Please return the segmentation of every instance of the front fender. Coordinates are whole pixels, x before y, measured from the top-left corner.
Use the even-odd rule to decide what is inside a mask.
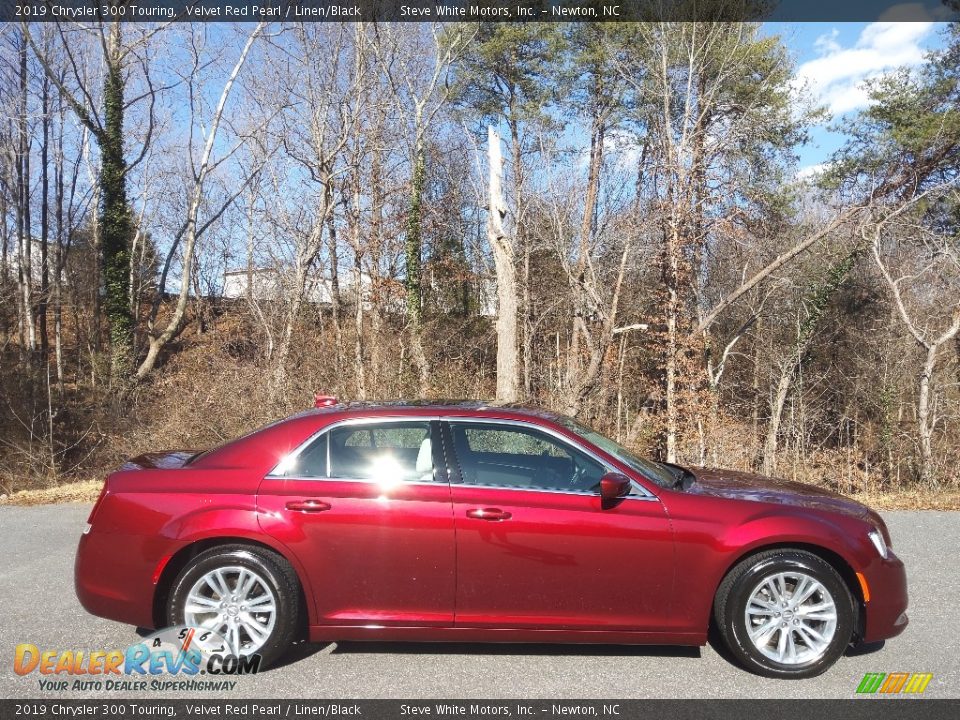
[[[863,565],[864,558],[851,541],[849,531],[827,518],[814,515],[796,515],[786,512],[771,511],[759,515],[739,526],[730,528],[723,539],[723,545],[733,557],[722,574],[716,578],[715,589],[728,570],[743,558],[765,547],[792,544],[818,547],[837,555],[853,569]],[[866,530],[863,535],[866,540]]]
[[[716,592],[725,575],[746,556],[770,547],[783,546],[809,547],[822,550],[837,556],[855,571],[864,566],[868,557],[866,525],[857,519],[806,511],[801,512],[786,506],[772,507],[758,503],[746,503],[718,498],[705,510],[702,497],[693,502],[682,497],[673,499],[668,508],[676,534],[676,590],[671,612],[679,630],[702,633],[705,639],[711,617]]]

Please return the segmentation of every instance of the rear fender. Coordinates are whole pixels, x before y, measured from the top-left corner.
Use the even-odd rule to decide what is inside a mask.
[[[222,506],[215,508],[195,510],[170,522],[160,531],[176,542],[177,550],[162,558],[154,570],[154,584],[158,582],[172,559],[199,543],[210,546],[212,541],[223,544],[247,541],[252,544],[268,547],[281,556],[293,567],[301,584],[310,623],[314,623],[316,604],[305,568],[295,554],[283,544],[262,531],[258,522],[256,509],[247,497],[245,506]]]

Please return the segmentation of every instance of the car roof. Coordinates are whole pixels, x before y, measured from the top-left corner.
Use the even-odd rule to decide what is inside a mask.
[[[561,414],[541,408],[528,406],[518,403],[506,403],[493,401],[436,399],[438,400],[408,400],[358,401],[342,402],[318,408],[312,408],[293,417],[320,415],[373,415],[408,414],[413,416],[422,415],[448,415],[469,416],[498,415],[523,416],[556,422],[565,418]]]
[[[569,419],[547,410],[510,403],[501,403],[472,400],[396,400],[392,401],[363,401],[338,403],[310,409],[273,422],[249,433],[199,455],[189,464],[197,468],[232,467],[254,467],[259,471],[266,472],[273,467],[289,452],[322,427],[350,418],[443,417],[493,418],[514,420],[533,419],[565,429]]]

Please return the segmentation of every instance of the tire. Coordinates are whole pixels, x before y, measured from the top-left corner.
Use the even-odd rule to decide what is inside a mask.
[[[742,561],[727,574],[717,591],[714,606],[716,626],[725,645],[740,664],[749,671],[766,677],[786,679],[801,679],[815,677],[830,668],[845,651],[851,640],[856,618],[854,602],[847,585],[834,568],[820,557],[801,550],[778,549],[759,553]]]
[[[295,572],[283,557],[269,550],[236,544],[212,548],[200,553],[179,573],[172,586],[167,605],[167,620],[170,626],[192,625],[214,630],[228,642],[231,653],[242,655],[259,654],[261,668],[272,664],[297,640],[302,614],[300,585]]]

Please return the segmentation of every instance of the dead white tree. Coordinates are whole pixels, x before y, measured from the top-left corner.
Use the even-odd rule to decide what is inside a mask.
[[[493,255],[497,286],[498,311],[496,324],[497,342],[497,401],[514,402],[519,399],[519,365],[517,345],[517,287],[514,244],[504,227],[504,220],[507,214],[507,208],[502,189],[503,162],[500,137],[493,126],[488,126],[489,202],[487,228],[488,239]]]

